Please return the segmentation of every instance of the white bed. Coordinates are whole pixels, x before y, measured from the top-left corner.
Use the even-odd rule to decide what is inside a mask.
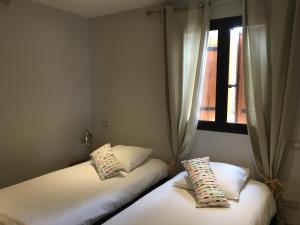
[[[5,188],[0,190],[0,224],[13,224],[12,219],[18,221],[14,224],[37,225],[65,225],[90,224],[104,217],[132,200],[144,191],[164,178],[168,175],[168,167],[163,161],[156,159],[149,159],[129,173],[122,173],[123,176],[116,177],[103,181],[100,180],[95,169],[90,161],[45,175],[16,185]],[[5,220],[10,220],[10,222],[5,222]]]
[[[231,205],[231,208],[195,208],[195,201],[192,195],[193,192],[190,192],[184,189],[173,187],[174,181],[182,177],[185,173],[180,173],[175,177],[139,200],[135,203],[106,222],[105,225],[171,225],[227,225],[268,225],[275,212],[275,205],[273,196],[267,187],[263,184],[254,180],[250,180],[241,193],[239,202],[230,201]]]

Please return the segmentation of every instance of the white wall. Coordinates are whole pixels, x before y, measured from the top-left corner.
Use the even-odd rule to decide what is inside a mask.
[[[245,135],[226,133],[207,131],[198,131],[193,146],[192,151],[189,155],[190,158],[201,157],[206,156],[210,156],[211,160],[214,161],[226,162],[247,167],[252,169],[251,152],[251,146],[250,141],[248,135]]]
[[[288,154],[286,158],[282,167],[281,179],[284,181],[284,191],[283,196],[285,200],[285,206],[284,213],[287,219],[287,225],[300,225],[300,195],[299,191],[300,185],[300,178],[299,174],[300,168],[300,149],[293,149],[292,144],[289,149]],[[298,111],[297,118],[295,122],[295,129],[293,137],[291,137],[291,141],[296,140],[300,141],[300,101],[298,104]],[[300,68],[299,64],[298,66],[299,70]],[[296,208],[293,207],[296,206]]]
[[[216,2],[211,5],[211,11],[210,15],[211,19],[215,19],[229,17],[238,16],[242,15],[243,9],[243,1],[241,0],[229,0],[225,1],[222,1]]]
[[[92,35],[92,56],[93,60],[92,85],[92,104],[93,130],[96,146],[110,141],[113,145],[120,144],[154,147],[154,156],[167,160],[170,155],[167,132],[167,124],[164,92],[163,51],[162,42],[161,23],[159,14],[148,18],[145,13],[146,9],[141,9],[119,14],[92,19],[91,23]],[[108,121],[108,127],[101,126],[103,121]]]
[[[27,0],[13,0],[9,6],[0,3],[0,101],[1,105],[0,118],[0,138],[1,142],[0,157],[0,188],[15,183],[67,166],[69,162],[83,157],[86,153],[79,143],[79,138],[85,127],[90,127],[90,71],[89,24],[87,20],[75,15],[46,7]]]

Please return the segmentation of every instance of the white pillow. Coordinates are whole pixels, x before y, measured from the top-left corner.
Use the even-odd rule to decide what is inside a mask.
[[[132,170],[148,158],[148,156],[152,153],[153,149],[147,148],[138,147],[130,146],[119,145],[115,146],[111,149],[113,153],[116,157],[119,162],[123,165],[125,171],[128,172],[132,171]]]
[[[226,199],[236,200],[240,199],[239,198],[240,192],[243,187],[248,179],[249,177],[249,169],[236,166],[230,164],[215,162],[210,162],[210,166],[212,169],[215,175],[218,184],[219,184],[220,188],[225,195]],[[187,173],[185,172],[186,174],[180,179],[174,182],[174,186],[190,190],[193,190],[193,186]]]

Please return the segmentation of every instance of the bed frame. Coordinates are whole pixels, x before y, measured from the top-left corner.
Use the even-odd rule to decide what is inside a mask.
[[[168,177],[158,182],[154,185],[147,189],[147,190],[140,194],[135,198],[121,207],[110,214],[99,220],[92,225],[100,225],[102,224],[128,207],[147,194],[153,190],[160,186],[164,183],[170,179]]]

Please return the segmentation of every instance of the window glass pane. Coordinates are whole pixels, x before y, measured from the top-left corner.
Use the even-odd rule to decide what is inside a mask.
[[[229,67],[228,91],[227,119],[227,123],[236,123],[245,124],[246,122],[245,100],[244,91],[244,76],[242,67],[243,63],[243,52],[242,45],[243,47],[242,31],[242,27],[237,27],[230,30],[230,44]]]
[[[217,61],[218,39],[218,30],[212,30],[214,31],[209,31],[208,41],[206,65],[203,83],[202,102],[201,100],[200,109],[200,114],[199,119],[203,121],[215,121],[216,96],[216,83],[217,65]]]

